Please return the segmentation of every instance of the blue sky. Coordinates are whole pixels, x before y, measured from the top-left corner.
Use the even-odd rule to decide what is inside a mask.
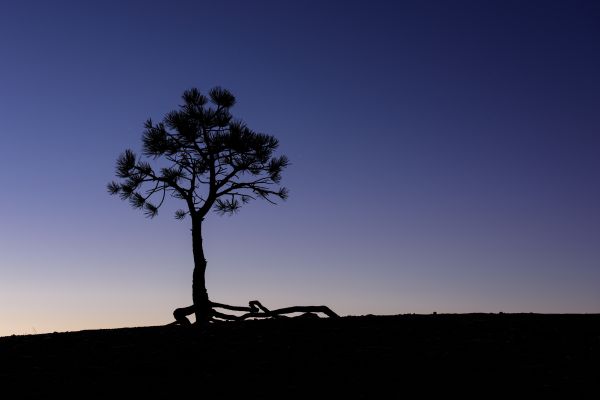
[[[326,304],[341,314],[378,314],[446,312],[599,312],[600,271],[600,112],[600,6],[591,1],[457,1],[357,2],[196,1],[114,2],[23,1],[5,5],[0,16],[0,178],[0,335],[169,323],[172,309],[191,303],[192,254],[189,221],[176,221],[167,209],[152,221],[106,193],[105,184],[113,179],[115,158],[126,148],[140,150],[143,122],[150,117],[157,120],[181,103],[181,92],[193,86],[205,91],[218,84],[231,90],[239,100],[233,112],[253,129],[275,135],[292,164],[283,176],[291,198],[277,207],[252,202],[233,217],[210,216],[206,222],[207,286],[212,300],[240,305],[255,298],[270,306]]]

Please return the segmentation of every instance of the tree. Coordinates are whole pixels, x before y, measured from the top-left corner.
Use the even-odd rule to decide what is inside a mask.
[[[290,164],[286,155],[274,156],[280,143],[274,136],[252,131],[243,122],[233,118],[230,110],[235,104],[235,97],[227,90],[217,87],[210,90],[207,97],[195,88],[184,91],[183,98],[184,104],[177,109],[166,114],[162,122],[155,123],[150,119],[146,121],[142,137],[144,157],[139,157],[132,151],[128,149],[119,156],[116,163],[116,176],[120,179],[107,184],[109,193],[129,202],[133,208],[142,210],[147,217],[154,218],[168,195],[182,201],[186,205],[175,213],[175,218],[182,220],[188,217],[191,221],[194,264],[192,289],[193,307],[197,322],[209,321],[213,312],[206,288],[205,275],[207,263],[203,248],[202,223],[211,210],[221,215],[237,213],[241,205],[260,198],[274,204],[277,199],[285,200],[288,196],[288,190],[280,184],[282,171]],[[153,167],[149,161],[161,159],[161,166]]]

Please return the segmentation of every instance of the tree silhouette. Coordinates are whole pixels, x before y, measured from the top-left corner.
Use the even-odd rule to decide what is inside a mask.
[[[142,139],[143,143],[143,157],[139,157],[129,149],[119,156],[116,163],[116,176],[120,179],[107,184],[109,193],[129,202],[133,208],[142,210],[147,217],[154,218],[168,195],[182,201],[186,205],[174,214],[177,219],[191,218],[194,265],[192,290],[193,306],[187,308],[187,315],[195,313],[197,323],[208,321],[215,312],[208,296],[205,281],[206,261],[203,247],[202,223],[211,210],[219,214],[232,214],[238,211],[242,204],[260,198],[274,204],[277,199],[286,199],[289,191],[280,184],[282,171],[290,164],[286,155],[275,156],[279,143],[274,136],[252,131],[242,122],[233,118],[230,109],[235,105],[235,97],[227,90],[216,87],[210,90],[207,97],[195,88],[185,91],[183,95],[184,104],[177,109],[168,113],[161,122],[146,121]],[[160,167],[153,167],[149,161],[160,159]]]

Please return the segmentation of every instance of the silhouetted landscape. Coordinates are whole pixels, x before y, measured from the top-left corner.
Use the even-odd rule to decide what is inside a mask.
[[[503,394],[518,397],[524,394],[574,396],[597,393],[600,352],[600,315],[467,314],[373,316],[322,318],[310,314],[303,317],[214,323],[200,329],[178,326],[131,328],[6,337],[0,338],[0,377],[4,394],[32,395],[67,394],[120,396],[125,395],[183,396],[191,386],[206,394],[243,395],[253,398],[275,397],[330,398],[340,396],[355,398],[400,398],[413,392],[420,395],[474,394],[484,396]]]
[[[365,1],[99,2],[4,1],[1,16],[0,167],[0,400],[31,398],[291,399],[536,398],[599,398],[600,386],[600,156],[600,28],[600,1]]]

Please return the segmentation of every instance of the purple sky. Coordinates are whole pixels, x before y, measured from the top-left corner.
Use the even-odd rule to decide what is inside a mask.
[[[600,312],[600,4],[594,1],[454,1],[366,2],[196,1],[59,1],[8,1],[0,12],[0,326],[0,335],[168,323],[173,308],[191,304],[192,253],[189,220],[176,221],[167,209],[152,221],[105,192],[105,184],[113,179],[115,159],[124,148],[140,149],[143,123],[149,116],[157,120],[180,103],[183,90],[195,86],[205,91],[218,84],[231,90],[239,101],[233,112],[253,129],[275,135],[293,163],[283,176],[291,198],[279,206],[253,202],[234,217],[209,216],[205,228],[209,295],[216,301],[240,305],[256,298],[269,307],[326,304],[341,314],[376,314],[448,312]]]

